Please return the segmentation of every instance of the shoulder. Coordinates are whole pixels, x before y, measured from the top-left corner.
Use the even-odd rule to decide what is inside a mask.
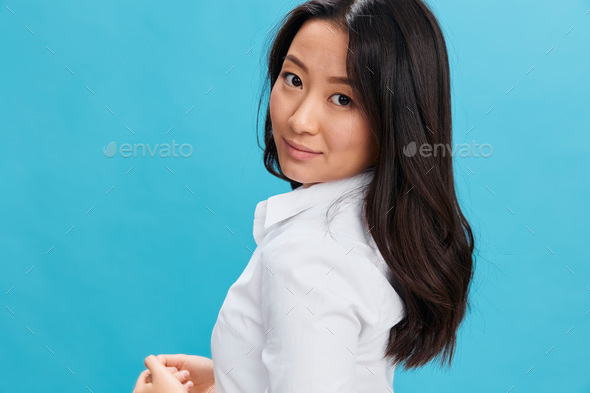
[[[392,301],[399,303],[397,294],[384,275],[375,265],[375,256],[370,248],[356,239],[333,233],[318,231],[317,229],[299,230],[293,229],[280,233],[261,250],[261,260],[266,277],[274,282],[282,283],[276,289],[288,291],[290,295],[299,293],[304,294],[313,289],[317,293],[324,293],[324,302],[337,298],[358,314],[364,325],[378,326],[384,315],[387,319],[394,310],[391,309]]]
[[[336,199],[313,206],[285,220],[278,223],[269,231],[273,236],[269,237],[272,239],[280,237],[285,233],[298,233],[302,235],[309,233],[313,233],[315,238],[319,234],[330,233],[328,234],[337,233],[340,235],[366,243],[366,236],[368,229],[362,219],[363,213],[362,204],[362,200],[340,200]]]
[[[280,254],[289,254],[305,260],[327,261],[331,264],[335,262],[342,266],[347,265],[357,273],[381,276],[376,278],[381,285],[388,281],[386,277],[389,269],[385,263],[374,242],[367,226],[362,218],[363,214],[361,201],[354,200],[350,202],[338,202],[332,201],[312,207],[271,227],[261,251],[271,258],[267,260],[282,259]]]
[[[380,284],[390,286],[385,276],[384,262],[378,252],[363,239],[351,232],[332,230],[321,230],[316,227],[307,228],[298,226],[293,226],[287,230],[275,231],[274,235],[261,250],[261,257],[264,263],[269,266],[280,265],[279,268],[296,268],[300,270],[306,268],[320,269],[338,267],[342,272],[355,275],[360,275],[376,280]]]

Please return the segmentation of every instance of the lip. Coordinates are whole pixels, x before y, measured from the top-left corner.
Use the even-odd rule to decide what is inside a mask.
[[[285,138],[283,138],[287,152],[292,158],[299,160],[308,160],[316,157],[322,154],[321,152],[315,152],[308,150],[300,150],[303,149],[308,149],[301,145],[292,142],[288,142]]]
[[[317,152],[310,149],[303,145],[298,144],[292,141],[285,139],[286,142],[292,147],[303,152],[318,154],[321,154],[321,152]]]

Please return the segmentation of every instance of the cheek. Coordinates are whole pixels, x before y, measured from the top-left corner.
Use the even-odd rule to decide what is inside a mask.
[[[271,93],[269,99],[269,109],[271,117],[271,119],[274,118],[274,113],[276,105],[276,100],[275,98],[274,87],[271,91]]]
[[[354,150],[364,143],[359,129],[360,124],[353,119],[337,118],[328,125],[324,137],[331,147],[331,150],[335,151],[349,152]]]
[[[280,112],[284,112],[285,106],[280,92],[280,88],[276,86],[277,81],[271,92],[269,99],[269,109],[272,122],[280,122],[284,114]]]
[[[331,152],[338,154],[354,155],[359,157],[371,155],[371,136],[369,130],[363,122],[356,119],[341,119],[345,121],[333,122],[328,131],[324,134],[324,138]]]

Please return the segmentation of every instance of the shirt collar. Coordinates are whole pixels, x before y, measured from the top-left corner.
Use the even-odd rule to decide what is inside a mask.
[[[254,237],[258,245],[266,230],[274,224],[296,215],[303,211],[320,204],[330,202],[350,191],[367,186],[372,179],[374,174],[374,168],[372,167],[360,173],[351,177],[315,184],[306,188],[302,186],[288,192],[273,196],[264,201],[262,201],[256,206],[254,222]]]

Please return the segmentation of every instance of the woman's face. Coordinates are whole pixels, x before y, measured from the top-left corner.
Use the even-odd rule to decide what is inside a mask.
[[[369,126],[363,116],[349,84],[339,79],[346,79],[346,57],[348,49],[348,35],[328,22],[315,19],[311,19],[304,23],[294,38],[290,46],[278,78],[272,88],[269,104],[273,135],[277,149],[280,166],[283,172],[289,179],[302,183],[305,188],[317,183],[346,178],[360,173],[376,162],[377,148],[373,142]]]

